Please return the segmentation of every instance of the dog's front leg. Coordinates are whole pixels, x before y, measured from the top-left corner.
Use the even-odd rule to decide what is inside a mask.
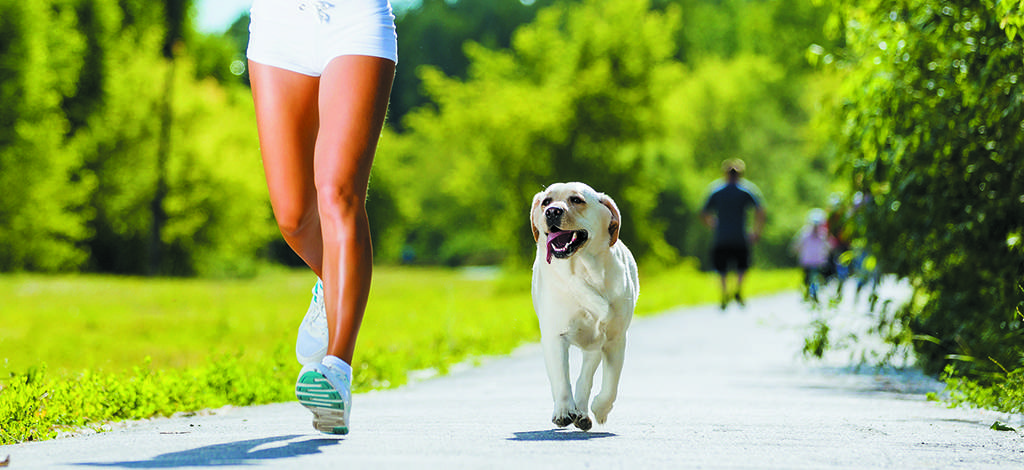
[[[625,345],[625,337],[604,346],[603,351],[604,364],[602,376],[602,387],[600,393],[593,399],[592,408],[595,419],[599,424],[604,424],[617,396],[617,390],[624,361]]]
[[[560,427],[565,427],[579,419],[582,415],[578,410],[573,399],[570,383],[568,360],[568,353],[569,343],[562,335],[542,335],[542,347],[545,359],[545,365],[550,383],[554,407],[552,422]]]
[[[602,352],[599,350],[583,351],[580,374],[576,384],[575,401],[577,408],[581,413],[581,417],[573,422],[580,429],[586,431],[592,427],[592,423],[588,415],[588,403],[592,389],[594,376],[597,368],[601,364]]]

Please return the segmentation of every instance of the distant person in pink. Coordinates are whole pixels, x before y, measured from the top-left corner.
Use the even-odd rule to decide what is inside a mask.
[[[806,296],[810,299],[817,301],[818,285],[828,264],[831,251],[835,242],[829,234],[826,222],[826,213],[821,209],[813,209],[808,214],[807,223],[794,238],[792,248],[797,256],[799,265],[804,270],[804,283]]]

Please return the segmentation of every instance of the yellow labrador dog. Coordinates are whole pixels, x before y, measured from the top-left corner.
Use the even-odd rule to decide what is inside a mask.
[[[595,420],[601,425],[605,422],[615,400],[624,358],[626,331],[630,323],[639,291],[637,265],[630,251],[618,238],[621,221],[620,212],[612,199],[582,183],[555,183],[533,197],[530,216],[537,249],[533,267],[532,292],[534,307],[539,320],[542,347],[554,402],[553,422],[561,428],[572,424],[585,431],[593,426],[588,414],[588,403],[597,366],[603,362],[602,385],[592,404]],[[574,399],[570,383],[569,344],[575,345],[582,350],[582,362]]]

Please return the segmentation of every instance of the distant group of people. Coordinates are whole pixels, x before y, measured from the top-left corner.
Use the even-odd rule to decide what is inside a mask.
[[[799,265],[804,271],[805,298],[816,302],[822,285],[834,280],[841,283],[858,271],[862,273],[857,282],[858,293],[867,283],[878,283],[878,275],[874,268],[864,265],[869,255],[865,249],[855,249],[852,245],[852,235],[848,222],[853,212],[859,209],[865,200],[863,194],[857,192],[850,206],[844,205],[841,197],[833,197],[828,211],[818,208],[809,211],[806,223],[793,239],[791,249],[796,254]]]
[[[758,188],[744,177],[746,166],[741,159],[729,159],[722,163],[723,179],[715,182],[701,212],[703,222],[714,231],[711,249],[712,264],[720,279],[721,297],[720,307],[724,310],[734,301],[744,306],[742,290],[745,274],[752,264],[751,249],[760,239],[765,224],[766,214],[763,196]],[[851,214],[863,203],[864,197],[858,193],[850,207],[845,206],[839,197],[833,198],[828,211],[818,208],[810,210],[805,224],[793,238],[791,249],[804,273],[803,281],[806,299],[816,302],[822,285],[831,280],[845,281],[854,269],[862,269],[867,255],[862,249],[856,255],[852,248],[852,234],[847,222]],[[870,272],[858,284],[858,289],[868,282],[877,282],[877,277]],[[754,213],[752,229],[748,231],[747,227],[750,210]],[[735,285],[730,289],[729,275],[735,273]]]

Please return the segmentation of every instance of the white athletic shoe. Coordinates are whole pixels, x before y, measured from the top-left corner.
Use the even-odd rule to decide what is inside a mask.
[[[347,434],[351,405],[351,387],[352,371],[351,366],[335,356],[326,356],[321,363],[306,364],[301,370],[295,386],[295,392],[299,402],[314,414],[313,427],[321,432],[331,434]]]
[[[322,281],[318,280],[312,290],[312,300],[298,330],[295,351],[298,362],[303,365],[320,363],[326,355],[328,344],[328,328],[326,316]]]

